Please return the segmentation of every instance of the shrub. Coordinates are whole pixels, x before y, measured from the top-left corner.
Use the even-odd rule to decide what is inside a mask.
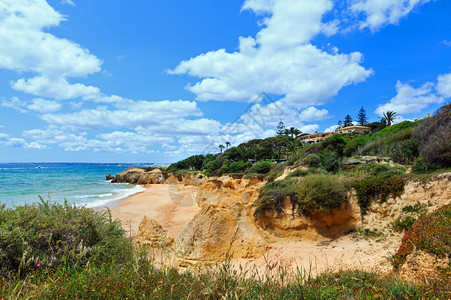
[[[451,251],[451,205],[448,205],[428,215],[424,215],[417,220],[406,233],[403,238],[400,246],[393,258],[394,267],[397,268],[403,265],[408,255],[416,248],[440,257],[448,256],[449,258]]]
[[[247,162],[245,163],[241,161],[237,161],[239,162],[235,162],[229,163],[231,162],[224,163],[220,169],[220,172],[223,173],[237,173],[242,172],[251,166],[252,166],[252,163],[251,162]]]
[[[274,166],[275,165],[268,161],[264,161],[259,163],[258,163],[253,166],[250,171],[252,173],[256,173],[265,174],[269,172]]]
[[[388,196],[395,197],[399,197],[404,190],[404,180],[399,176],[372,176],[365,179],[355,181],[353,185],[356,191],[356,194],[362,214],[365,214],[372,201],[373,200],[378,199],[382,202],[386,201]]]
[[[303,159],[303,163],[308,166],[311,167],[316,167],[320,165],[320,159],[319,155],[313,153],[308,155]]]
[[[449,104],[440,108],[436,115],[421,122],[414,130],[413,134],[419,141],[419,153],[429,168],[434,168],[449,167],[451,163],[451,104]]]
[[[67,203],[61,204],[45,202],[41,199],[41,203],[6,209],[4,205],[0,207],[0,276],[10,278],[18,274],[22,277],[37,269],[55,269],[63,266],[67,268],[84,265],[89,262],[94,264],[106,261],[117,260],[131,253],[131,244],[124,236],[124,232],[118,221],[111,221],[111,217],[104,211],[96,212],[86,208],[73,206]]]
[[[331,209],[338,208],[347,200],[346,190],[343,184],[340,183],[335,176],[327,175],[311,175],[304,178],[299,183],[297,195],[298,199],[298,213],[307,214],[313,210],[317,210],[321,212],[329,212]]]
[[[335,175],[309,175],[302,178],[295,178],[289,177],[283,180],[272,182],[266,185],[261,189],[259,197],[255,203],[257,207],[255,214],[258,217],[263,215],[265,211],[275,210],[280,213],[283,207],[283,200],[288,197],[292,204],[298,206],[298,213],[307,215],[314,211],[324,212],[328,212],[332,209],[340,207],[342,203],[347,202],[346,190],[343,184],[338,181]]]
[[[405,216],[401,217],[401,216],[395,220],[394,225],[395,230],[400,231],[405,231],[409,230],[416,220],[414,217],[410,216]]]

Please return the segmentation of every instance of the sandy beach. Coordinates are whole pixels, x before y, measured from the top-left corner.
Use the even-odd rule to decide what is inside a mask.
[[[169,236],[175,238],[183,230],[198,211],[198,207],[195,201],[197,191],[196,187],[177,185],[159,184],[145,185],[146,190],[131,196],[122,201],[115,207],[110,208],[113,218],[120,220],[123,226],[132,236],[136,235],[138,227],[142,219],[145,215],[157,221],[167,232]]]

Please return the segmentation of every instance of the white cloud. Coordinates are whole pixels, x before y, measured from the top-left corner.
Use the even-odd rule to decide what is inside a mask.
[[[438,76],[438,81],[436,87],[437,92],[441,95],[446,98],[451,98],[451,73],[447,73],[449,74],[443,74]]]
[[[355,13],[364,15],[365,16],[364,20],[360,24],[360,28],[369,28],[373,31],[376,31],[385,26],[391,24],[398,24],[401,18],[405,17],[408,14],[414,9],[422,5],[431,1],[432,0],[352,0],[350,10]]]
[[[86,49],[75,43],[66,39],[59,38],[49,33],[43,32],[44,28],[57,26],[66,19],[43,0],[3,0],[0,4],[0,68],[6,69],[18,72],[31,72],[38,75],[30,79],[24,78],[12,83],[14,89],[42,97],[60,99],[66,99],[94,93],[97,88],[85,86],[81,84],[68,84],[67,77],[84,77],[90,74],[100,71],[101,61]]]
[[[41,76],[38,76],[28,79],[23,78],[11,83],[11,86],[16,90],[37,96],[62,100],[80,97],[94,97],[100,94],[100,90],[96,87],[83,85],[79,83],[71,84],[63,77],[51,78]]]
[[[312,106],[311,106],[301,112],[300,117],[300,119],[304,122],[320,121],[330,117],[327,110],[326,109],[322,109],[320,110]]]
[[[61,126],[66,126],[84,130],[87,129],[116,128],[125,127],[131,128],[139,126],[148,126],[155,125],[157,126],[163,122],[170,122],[184,117],[193,116],[200,116],[201,113],[195,102],[193,102],[178,100],[180,101],[142,101],[123,103],[117,104],[120,109],[112,110],[105,107],[99,107],[96,109],[85,109],[78,112],[54,114],[46,114],[42,116],[43,120],[50,124]]]
[[[12,97],[9,99],[2,98],[1,101],[0,105],[4,107],[13,109],[18,111],[22,113],[26,113],[27,111],[26,106],[26,102],[21,100],[17,97]]]
[[[75,6],[75,3],[73,1],[69,0],[63,0],[59,3],[72,6]]]
[[[397,95],[390,100],[390,102],[379,106],[376,110],[375,113],[382,117],[384,112],[390,111],[394,111],[398,114],[404,114],[415,113],[420,112],[424,108],[433,103],[442,103],[444,99],[434,94],[432,91],[434,84],[429,82],[418,88],[414,88],[408,84],[404,84],[398,81],[396,85]]]
[[[54,101],[51,101],[38,98],[40,99],[33,99],[31,104],[27,106],[28,109],[43,113],[50,113],[55,112],[61,109],[62,108],[62,104],[58,102]]]
[[[451,41],[445,40],[444,40],[440,43],[446,45],[447,46],[451,46]]]
[[[213,100],[226,101],[251,101],[261,92],[284,96],[285,103],[299,108],[311,105],[316,105],[324,103],[334,96],[345,86],[363,81],[372,74],[372,70],[367,70],[360,65],[363,56],[359,53],[340,54],[335,51],[329,53],[310,44],[310,40],[327,28],[329,34],[335,31],[321,22],[323,14],[332,9],[332,2],[327,0],[307,0],[303,1],[281,0],[272,1],[246,1],[243,8],[253,10],[257,12],[269,12],[271,16],[263,19],[264,28],[255,37],[239,38],[239,52],[229,53],[222,49],[205,53],[186,61],[182,61],[170,74],[189,74],[203,79],[193,85],[188,85],[187,89],[196,94],[198,100],[203,101]]]
[[[270,13],[275,2],[275,0],[246,0],[243,5],[242,7],[242,11],[247,10],[251,10],[255,12],[256,13]]]
[[[338,129],[339,126],[337,125],[333,125],[324,130],[324,132],[333,132],[337,129]]]

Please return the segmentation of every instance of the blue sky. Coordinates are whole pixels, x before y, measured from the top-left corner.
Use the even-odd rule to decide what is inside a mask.
[[[233,146],[250,139],[273,136],[279,119],[306,132],[331,130],[348,113],[355,119],[360,107],[365,107],[369,121],[378,121],[384,111],[397,111],[399,121],[423,117],[451,100],[451,0],[225,0],[105,1],[69,0],[0,0],[0,162],[172,162],[193,154],[218,152],[217,146],[229,141]]]

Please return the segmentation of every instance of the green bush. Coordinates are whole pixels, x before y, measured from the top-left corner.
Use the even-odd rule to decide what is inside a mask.
[[[347,201],[346,189],[344,185],[338,181],[336,176],[326,175],[311,175],[305,177],[299,182],[297,195],[298,197],[298,212],[301,214],[307,214],[313,210],[317,210],[321,212],[328,212],[332,209],[338,208]]]
[[[241,161],[235,162],[228,162],[228,161],[224,163],[219,170],[221,174],[228,173],[238,173],[242,172],[251,166],[252,166],[252,163],[251,162],[247,162],[245,163]]]
[[[303,163],[308,166],[311,167],[317,167],[319,166],[321,161],[319,155],[313,153],[308,155],[304,158],[303,159]]]
[[[409,215],[407,216],[399,217],[395,220],[394,225],[395,230],[400,231],[405,231],[409,230],[416,220],[417,219]]]
[[[253,166],[250,171],[252,173],[266,174],[267,173],[276,165],[268,161],[264,161],[259,163],[258,163]]]
[[[378,199],[380,202],[384,202],[389,196],[394,197],[399,197],[404,190],[404,180],[399,176],[372,176],[365,179],[355,181],[353,185],[356,191],[356,194],[362,214],[366,213],[372,201]]]
[[[347,201],[346,190],[344,185],[338,181],[336,176],[330,175],[310,175],[300,178],[288,177],[283,180],[272,182],[266,185],[261,189],[259,197],[255,203],[256,207],[255,215],[258,217],[262,216],[266,211],[275,210],[280,213],[283,207],[283,200],[288,197],[293,206],[297,205],[299,214],[309,215],[312,211],[329,212],[331,209],[338,208]]]
[[[124,236],[124,231],[118,221],[112,221],[106,211],[95,212],[90,209],[75,206],[67,203],[61,204],[47,202],[42,200],[37,204],[17,207],[13,209],[0,206],[0,276],[6,278],[10,278],[18,275],[22,277],[38,269],[54,269],[63,267],[67,268],[86,265],[89,261],[93,264],[120,259],[131,252],[131,243]]]

